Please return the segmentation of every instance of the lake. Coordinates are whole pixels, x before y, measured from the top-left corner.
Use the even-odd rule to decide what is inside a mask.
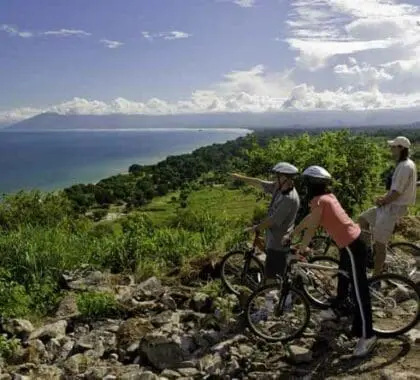
[[[140,164],[151,164],[159,162],[168,156],[189,153],[200,147],[216,143],[223,143],[244,136],[250,132],[244,129],[138,129],[134,130],[76,130],[31,132],[0,130],[0,193],[5,193],[31,189],[52,190],[63,188],[78,183],[93,183],[112,175],[127,171],[129,166],[135,163]]]

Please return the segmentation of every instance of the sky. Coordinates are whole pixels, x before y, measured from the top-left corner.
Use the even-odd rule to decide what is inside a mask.
[[[420,107],[420,0],[407,2],[388,0],[111,0],[0,0],[0,123],[15,122],[43,112],[57,112],[61,114],[158,114],[236,112],[271,112],[321,110],[364,110]]]

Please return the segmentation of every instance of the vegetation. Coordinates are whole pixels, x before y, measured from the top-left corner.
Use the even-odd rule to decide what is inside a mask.
[[[85,293],[81,293],[78,297],[77,302],[78,309],[82,317],[92,318],[109,317],[115,316],[118,312],[118,307],[117,303],[113,294],[97,292],[89,292]]]
[[[60,298],[60,281],[62,272],[87,264],[101,270],[134,273],[137,279],[144,279],[152,275],[165,276],[183,270],[192,274],[194,262],[211,258],[241,242],[245,238],[242,233],[244,225],[263,217],[269,199],[257,191],[229,181],[227,172],[238,171],[265,178],[276,161],[284,160],[293,162],[301,169],[311,164],[322,164],[334,175],[336,192],[348,211],[354,214],[361,208],[370,205],[374,196],[383,190],[384,173],[389,168],[385,137],[353,134],[347,131],[327,132],[313,135],[273,136],[273,130],[224,144],[199,149],[192,154],[169,158],[154,166],[131,165],[129,173],[105,179],[96,185],[77,185],[57,193],[24,192],[4,197],[0,205],[0,305],[3,316],[44,315],[54,310]],[[107,294],[87,293],[79,296],[77,301],[80,311],[87,317],[110,315],[116,310]],[[208,293],[217,292],[218,286],[209,283],[203,290]],[[301,216],[306,212],[303,206]],[[304,195],[299,184],[299,191]]]

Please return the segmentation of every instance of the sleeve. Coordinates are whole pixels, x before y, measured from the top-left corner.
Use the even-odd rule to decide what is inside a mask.
[[[404,192],[413,174],[413,171],[411,167],[407,165],[404,165],[396,170],[394,179],[393,179],[391,187],[391,191],[395,191],[401,194],[402,193]]]
[[[269,194],[273,194],[274,192],[275,186],[275,182],[267,181],[261,181],[262,187],[264,192]]]
[[[270,217],[273,224],[278,226],[282,225],[285,221],[293,215],[296,215],[299,207],[299,203],[296,199],[288,197],[284,197],[279,203],[276,209]]]

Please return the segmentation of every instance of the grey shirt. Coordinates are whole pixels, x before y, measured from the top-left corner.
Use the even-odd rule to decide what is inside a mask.
[[[263,188],[266,193],[272,194],[272,198],[268,212],[268,216],[273,222],[272,226],[266,230],[266,241],[265,239],[266,249],[278,250],[282,250],[283,246],[282,243],[283,239],[292,233],[297,213],[300,206],[300,201],[299,196],[295,188],[286,193],[283,193],[276,188],[276,182],[263,182]]]

